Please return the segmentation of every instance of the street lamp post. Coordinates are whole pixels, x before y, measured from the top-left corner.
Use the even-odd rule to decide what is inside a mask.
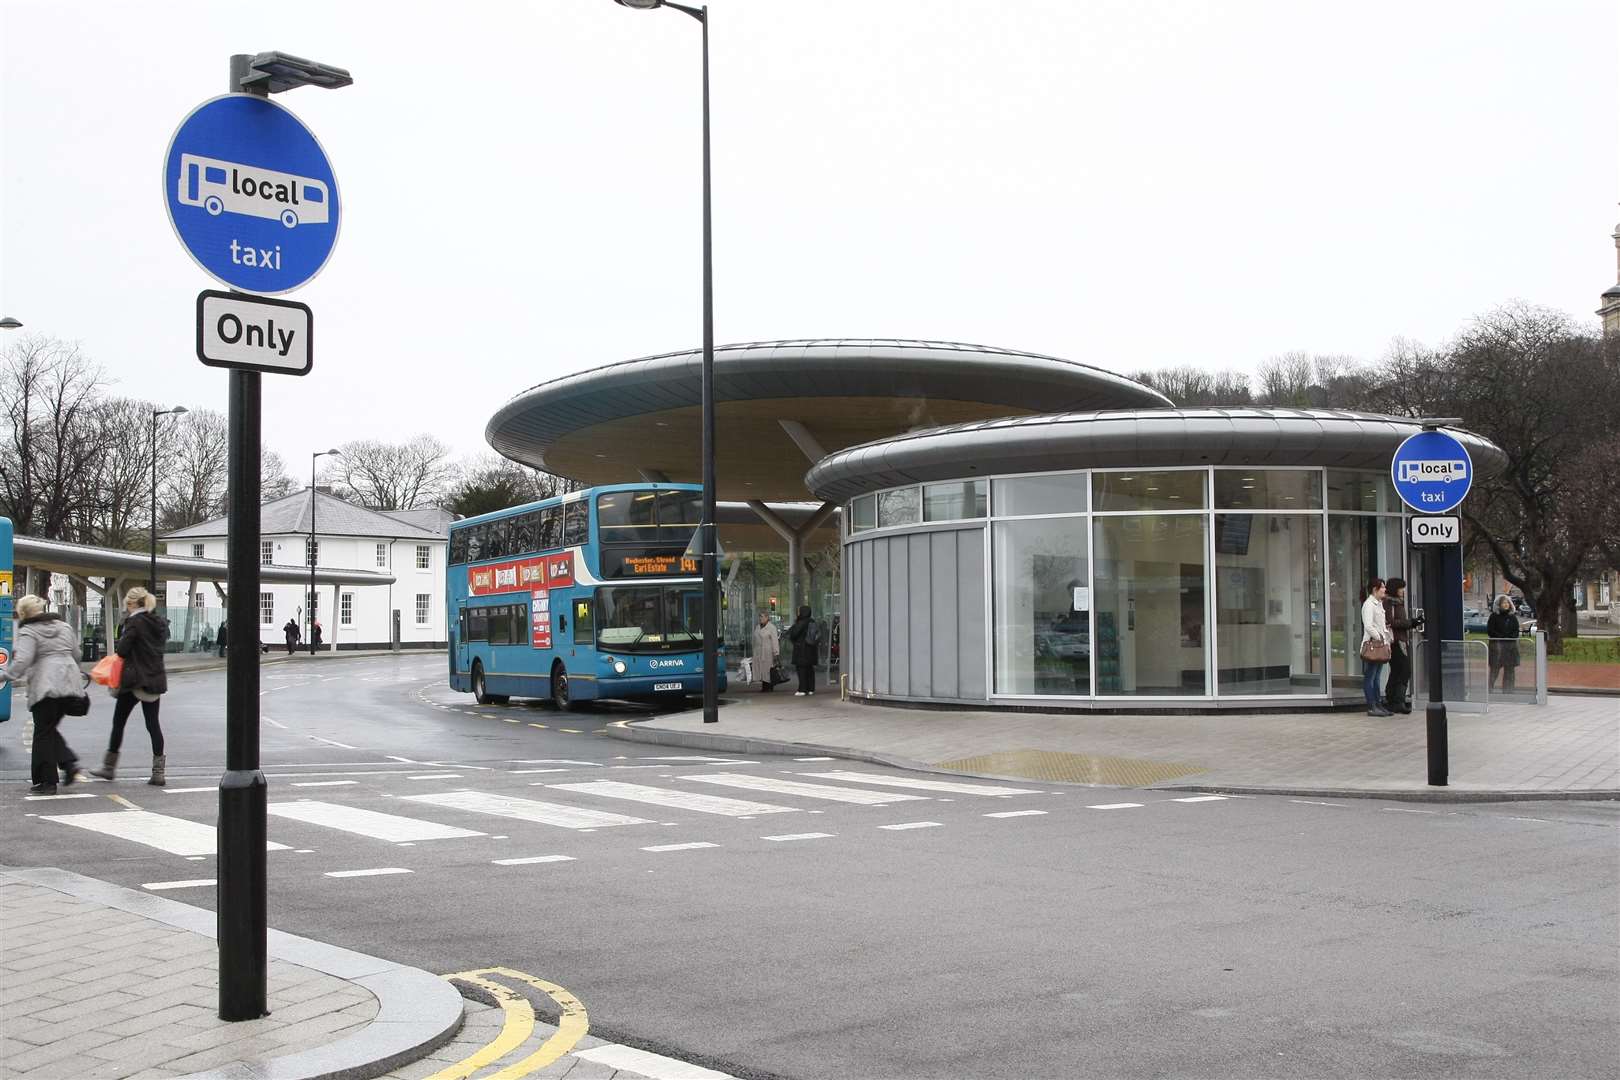
[[[306,609],[308,616],[308,648],[311,655],[315,654],[316,646],[314,641],[317,551],[316,544],[316,463],[321,456],[343,456],[340,450],[333,448],[326,451],[313,453],[310,492],[310,524],[309,547],[307,558],[309,565],[310,579],[309,594]]]
[[[715,402],[713,368],[713,315],[708,16],[707,6],[693,7],[667,0],[615,0],[622,6],[643,11],[667,6],[695,18],[702,26],[702,133],[703,180],[702,203],[703,235],[703,351],[701,371],[702,457],[702,506],[700,526],[703,605],[702,611],[703,669],[703,723],[718,722],[719,602],[717,552],[715,529],[716,505],[715,454]]]
[[[157,438],[158,418],[167,415],[180,415],[189,412],[184,406],[178,406],[171,409],[153,411],[151,421],[151,442],[152,464],[150,539],[150,565],[148,590],[154,597],[157,592],[157,495],[158,473]]]

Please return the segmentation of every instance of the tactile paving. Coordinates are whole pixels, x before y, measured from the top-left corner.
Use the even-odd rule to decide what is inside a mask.
[[[1200,765],[1144,759],[1074,753],[1027,748],[994,752],[951,761],[937,762],[937,767],[965,772],[1051,781],[1127,786],[1143,786],[1207,771]]]

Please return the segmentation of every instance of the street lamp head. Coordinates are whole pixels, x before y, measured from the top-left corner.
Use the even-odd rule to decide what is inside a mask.
[[[185,406],[177,406],[168,411],[174,415],[180,415],[188,413],[189,411]]]
[[[248,64],[249,72],[241,78],[241,87],[260,86],[268,93],[276,93],[307,85],[330,89],[341,88],[352,84],[352,77],[346,69],[334,67],[276,51],[256,54]]]
[[[334,448],[324,451],[318,452],[313,456],[343,456],[341,450]]]
[[[650,10],[663,6],[663,0],[616,0],[614,1],[624,7],[640,10]]]
[[[16,329],[21,328],[23,324],[15,318],[8,316],[0,319],[0,329]]]

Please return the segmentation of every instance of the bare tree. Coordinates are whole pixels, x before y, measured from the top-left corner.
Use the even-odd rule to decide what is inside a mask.
[[[100,369],[72,344],[33,335],[0,353],[0,411],[5,428],[0,453],[0,505],[20,532],[53,539],[76,540],[98,506],[95,475],[100,457],[120,446],[127,434],[108,431],[97,422],[102,376]]]
[[[298,483],[291,475],[283,458],[274,450],[267,448],[261,448],[260,466],[261,480],[261,501],[267,502],[287,496],[298,490]]]
[[[1171,399],[1177,406],[1188,407],[1249,404],[1252,398],[1247,374],[1231,371],[1212,371],[1189,365],[1140,371],[1130,377],[1150,386]]]
[[[224,511],[227,491],[228,427],[225,417],[211,410],[198,410],[185,414],[171,429],[167,446],[159,446],[159,467],[166,477],[164,504],[161,517],[165,529],[180,528],[221,515]]]
[[[400,510],[434,505],[446,500],[459,472],[450,458],[448,447],[430,435],[421,434],[404,443],[394,444],[371,440],[357,440],[341,446],[342,455],[331,460],[327,473],[336,494],[371,509]]]
[[[87,541],[110,547],[144,551],[150,524],[150,501],[153,478],[151,440],[146,436],[155,406],[149,402],[126,398],[113,398],[100,403],[97,409],[97,425],[116,449],[101,455],[96,463],[92,482],[96,493],[94,513],[85,523],[80,535]],[[168,440],[172,433],[160,430],[160,439]]]

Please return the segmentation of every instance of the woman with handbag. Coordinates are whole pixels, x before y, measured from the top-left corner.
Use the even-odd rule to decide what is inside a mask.
[[[1395,714],[1383,707],[1380,698],[1380,676],[1385,665],[1390,661],[1394,636],[1387,623],[1384,606],[1386,587],[1384,580],[1376,577],[1369,582],[1367,598],[1362,607],[1363,632],[1360,649],[1364,670],[1364,695],[1368,709],[1367,715],[1375,717],[1388,717]]]
[[[126,619],[114,649],[116,660],[112,666],[121,666],[118,676],[108,684],[116,699],[109,742],[102,769],[92,770],[92,775],[108,780],[114,780],[125,724],[139,702],[151,741],[153,758],[148,784],[161,787],[166,785],[166,762],[164,736],[159,721],[160,697],[167,689],[164,652],[169,633],[168,621],[154,613],[157,599],[143,588],[137,587],[128,591],[125,600]]]
[[[45,601],[37,595],[26,595],[16,600],[16,635],[11,662],[0,666],[0,680],[27,681],[27,700],[34,722],[30,795],[56,795],[59,770],[64,787],[78,780],[77,758],[57,728],[66,715],[85,715],[88,711],[85,682],[77,662],[77,635],[60,615],[47,612]]]
[[[770,621],[769,613],[761,610],[752,637],[753,670],[763,692],[773,692],[780,643],[778,633]]]

